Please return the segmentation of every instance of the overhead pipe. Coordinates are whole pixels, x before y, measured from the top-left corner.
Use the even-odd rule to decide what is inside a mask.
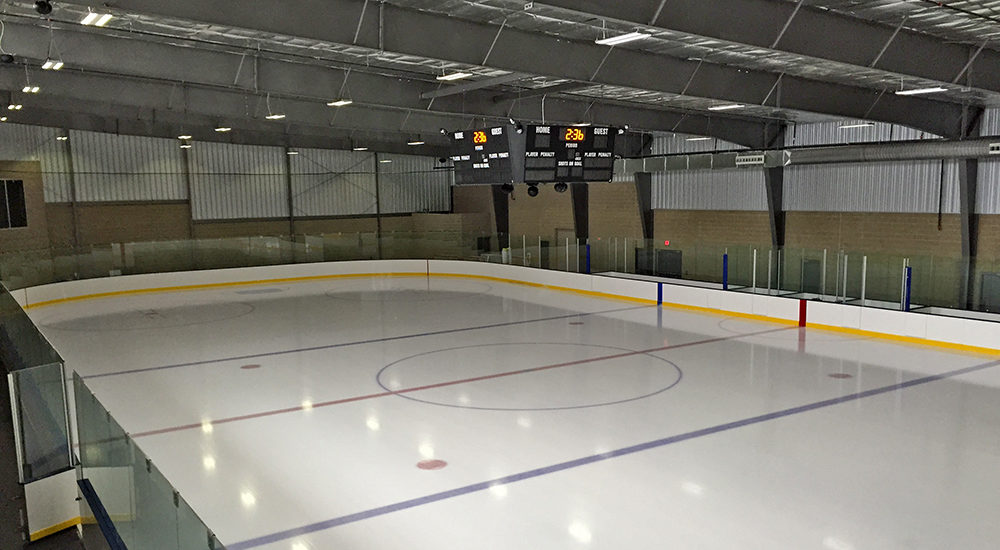
[[[637,172],[656,172],[713,169],[729,169],[743,167],[772,168],[795,165],[929,160],[983,158],[1000,154],[1000,136],[956,141],[929,140],[900,142],[883,142],[848,145],[800,147],[766,151],[735,151],[666,155],[638,158],[618,159],[615,168],[616,174],[631,174]]]

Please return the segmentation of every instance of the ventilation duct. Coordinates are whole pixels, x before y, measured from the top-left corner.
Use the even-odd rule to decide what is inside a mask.
[[[636,172],[655,172],[688,170],[775,167],[795,165],[906,161],[945,159],[979,158],[1000,154],[1000,145],[996,137],[962,141],[919,141],[830,146],[805,147],[763,152],[749,151],[685,154],[629,159],[620,159],[616,162],[615,173],[621,175],[629,175]]]

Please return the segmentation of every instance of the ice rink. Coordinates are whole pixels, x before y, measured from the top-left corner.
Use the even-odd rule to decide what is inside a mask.
[[[426,277],[378,277],[110,297],[36,308],[30,315],[106,407],[230,550],[481,550],[602,548],[905,550],[950,548],[995,550],[1000,533],[1000,357],[960,353],[781,324],[653,306],[485,280]]]

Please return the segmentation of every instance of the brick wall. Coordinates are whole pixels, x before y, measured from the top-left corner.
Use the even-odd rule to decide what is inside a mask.
[[[571,191],[556,193],[552,185],[539,186],[539,194],[535,197],[528,197],[526,185],[517,185],[510,203],[510,232],[513,240],[519,239],[524,234],[530,242],[533,238],[536,242],[539,236],[546,240],[554,241],[558,229],[566,230],[558,233],[561,238],[567,232],[572,235],[576,229],[572,209]]]
[[[77,208],[77,219],[81,245],[111,243],[175,240],[190,239],[190,221],[189,208],[186,202],[170,203],[118,204],[91,203],[79,204]]]
[[[960,217],[956,215],[944,215],[942,221],[942,229],[938,230],[937,214],[805,212],[789,212],[787,216],[786,237],[786,247],[837,250],[843,249],[862,252],[961,257]]]
[[[642,238],[642,228],[635,186],[632,182],[596,183],[589,185],[589,228],[591,237],[616,237],[638,240]]]

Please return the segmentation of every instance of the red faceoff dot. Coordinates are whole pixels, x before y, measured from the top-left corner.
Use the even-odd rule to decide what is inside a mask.
[[[849,374],[843,373],[835,373],[827,375],[829,376],[829,377],[837,379],[846,379],[853,378],[853,376]]]
[[[251,369],[256,369],[261,368],[261,364],[248,364],[240,367],[242,369],[248,370]]]
[[[434,459],[428,460],[423,460],[417,463],[417,467],[424,470],[438,470],[443,468],[447,466],[447,462],[442,460]]]

